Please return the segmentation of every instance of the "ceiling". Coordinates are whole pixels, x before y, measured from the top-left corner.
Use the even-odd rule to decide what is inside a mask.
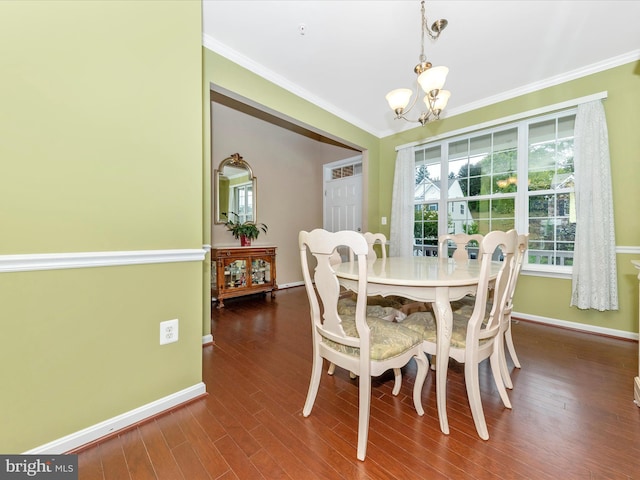
[[[285,1],[203,0],[203,42],[204,46],[379,137],[389,135],[418,125],[394,119],[384,97],[391,89],[415,86],[414,68],[420,52],[420,1],[309,0]],[[640,60],[640,1],[522,0],[450,0],[425,2],[428,24],[442,17],[450,23],[437,41],[426,40],[425,55],[435,66],[444,65],[450,68],[445,87],[453,93],[442,117],[450,116],[619,65]]]

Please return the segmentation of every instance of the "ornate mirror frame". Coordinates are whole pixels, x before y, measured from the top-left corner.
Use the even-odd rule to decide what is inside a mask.
[[[233,210],[229,209],[229,198],[230,186],[238,185],[247,186],[251,187],[250,191],[247,197],[251,201],[245,212],[236,212],[249,216],[242,219],[257,222],[257,179],[253,174],[251,167],[242,157],[239,153],[235,153],[222,161],[214,172],[214,215],[213,220],[215,224],[223,224],[228,220],[223,214]],[[246,175],[246,179],[242,177]]]

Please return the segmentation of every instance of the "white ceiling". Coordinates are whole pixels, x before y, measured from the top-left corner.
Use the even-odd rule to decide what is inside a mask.
[[[420,1],[309,0],[285,1],[203,0],[203,45],[379,137],[417,126],[394,118],[383,96],[393,88],[413,87],[416,78],[413,70],[420,52]],[[426,2],[428,25],[440,17],[450,22],[438,41],[426,40],[425,53],[431,63],[450,67],[445,88],[453,93],[443,116],[456,114],[628,62],[640,60],[640,1],[524,0],[449,0]],[[305,35],[300,35],[300,25],[304,25]]]

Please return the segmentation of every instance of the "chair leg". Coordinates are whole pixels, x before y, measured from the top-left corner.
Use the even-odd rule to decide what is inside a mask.
[[[502,364],[501,358],[501,351],[503,356],[505,351],[498,348],[498,344],[502,343],[502,339],[498,337],[496,340],[496,347],[490,357],[490,363],[492,372],[496,386],[505,407],[511,409],[512,407],[511,403],[506,390],[501,368]]]
[[[477,432],[481,439],[488,440],[489,436],[485,418],[483,411],[480,394],[478,364],[474,362],[465,362],[465,381],[469,404],[471,409],[472,415]]]
[[[426,358],[423,354],[414,357],[417,367],[416,377],[414,385],[413,396],[414,405],[418,415],[422,416],[424,415],[424,411],[422,403],[422,391],[425,380],[429,370],[429,364]]]
[[[503,334],[496,343],[495,347],[498,352],[499,366],[499,370],[505,387],[509,389],[513,389],[513,385],[507,363],[506,356],[505,347],[505,343],[506,331],[504,336]]]
[[[303,409],[303,416],[306,417],[310,415],[313,406],[318,392],[322,370],[323,364],[322,358],[318,352],[314,352],[312,370],[309,387],[306,399]]]
[[[369,419],[370,413],[371,387],[371,377],[369,374],[363,375],[361,374],[359,378],[359,415],[358,428],[357,451],[357,458],[362,461],[365,460],[368,438]]]
[[[509,319],[505,333],[505,339],[508,350],[512,360],[516,368],[521,368],[521,365],[517,356],[514,345],[511,330],[511,319]]]
[[[393,369],[394,373],[394,387],[392,391],[392,395],[397,396],[399,393],[401,388],[402,380],[402,372],[400,368],[395,368]]]
[[[330,363],[328,368],[327,373],[329,375],[334,375],[336,366],[332,363]],[[350,378],[352,379],[354,379],[358,376],[355,374],[356,373],[350,372]],[[398,390],[399,392],[399,388],[398,386]]]

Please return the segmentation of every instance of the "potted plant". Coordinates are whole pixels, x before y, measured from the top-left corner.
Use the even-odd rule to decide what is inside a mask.
[[[250,221],[241,222],[239,215],[234,212],[222,213],[222,215],[228,219],[224,224],[229,231],[231,231],[234,237],[241,240],[241,246],[250,246],[252,240],[257,239],[261,231],[267,234],[268,227],[263,223],[257,223]]]

